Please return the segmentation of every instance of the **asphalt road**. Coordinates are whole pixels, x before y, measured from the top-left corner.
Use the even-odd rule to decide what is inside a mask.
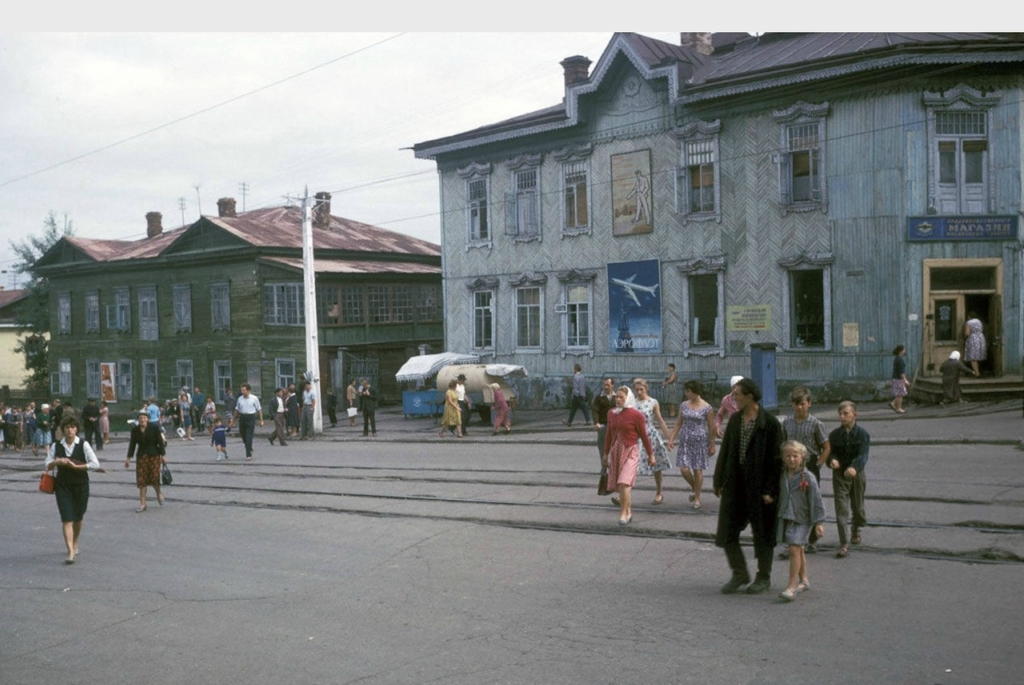
[[[809,557],[812,588],[790,604],[776,598],[786,579],[786,562],[776,562],[770,595],[719,595],[728,573],[722,553],[711,544],[718,502],[706,491],[701,513],[690,509],[678,474],[667,476],[666,504],[652,507],[653,481],[640,478],[633,524],[617,526],[617,511],[596,495],[596,452],[585,435],[540,434],[439,441],[431,428],[383,417],[380,440],[357,438],[340,429],[318,440],[271,448],[261,439],[254,462],[242,462],[236,445],[228,462],[216,463],[207,444],[174,442],[169,453],[176,482],[165,489],[167,504],[137,515],[133,472],[123,471],[123,443],[113,443],[100,456],[110,473],[95,475],[79,561],[66,567],[55,502],[35,489],[39,460],[0,453],[0,685],[62,682],[115,684],[494,683],[1017,683],[1024,661],[1019,645],[1024,538],[1024,454],[1015,445],[962,442],[875,445],[868,471],[868,528],[848,559],[834,559],[835,529],[828,524],[822,553]],[[825,479],[826,511],[832,514],[831,487]]]

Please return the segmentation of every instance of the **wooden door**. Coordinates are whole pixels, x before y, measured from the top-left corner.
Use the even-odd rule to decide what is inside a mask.
[[[964,297],[959,294],[944,294],[929,297],[929,312],[925,329],[923,374],[927,376],[939,376],[939,367],[949,356],[950,352],[963,349]]]

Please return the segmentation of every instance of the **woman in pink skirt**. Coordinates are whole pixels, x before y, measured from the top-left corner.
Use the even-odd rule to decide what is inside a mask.
[[[630,387],[622,386],[617,389],[615,398],[616,408],[609,411],[603,458],[603,464],[607,471],[607,481],[610,487],[614,484],[619,493],[620,511],[619,525],[626,525],[631,522],[631,490],[635,482],[640,456],[639,442],[642,440],[648,456],[648,463],[653,466],[656,462],[652,445],[647,434],[644,415],[634,408],[635,400]]]
[[[493,434],[497,435],[502,428],[505,433],[510,433],[511,429],[510,415],[509,406],[503,392],[498,383],[491,383],[490,386],[493,392]]]

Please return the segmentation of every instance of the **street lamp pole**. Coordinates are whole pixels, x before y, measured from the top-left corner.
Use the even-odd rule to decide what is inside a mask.
[[[323,399],[320,390],[320,376],[315,274],[312,219],[312,201],[309,196],[307,187],[303,199],[302,214],[303,263],[305,298],[305,332],[307,368],[315,395],[317,404],[313,416],[313,424],[314,434],[320,435],[323,431],[322,406]]]

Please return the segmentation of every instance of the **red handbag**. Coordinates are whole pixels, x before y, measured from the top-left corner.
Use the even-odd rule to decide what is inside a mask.
[[[44,471],[41,476],[39,482],[39,491],[50,494],[54,493],[55,489],[55,479],[48,471]]]

